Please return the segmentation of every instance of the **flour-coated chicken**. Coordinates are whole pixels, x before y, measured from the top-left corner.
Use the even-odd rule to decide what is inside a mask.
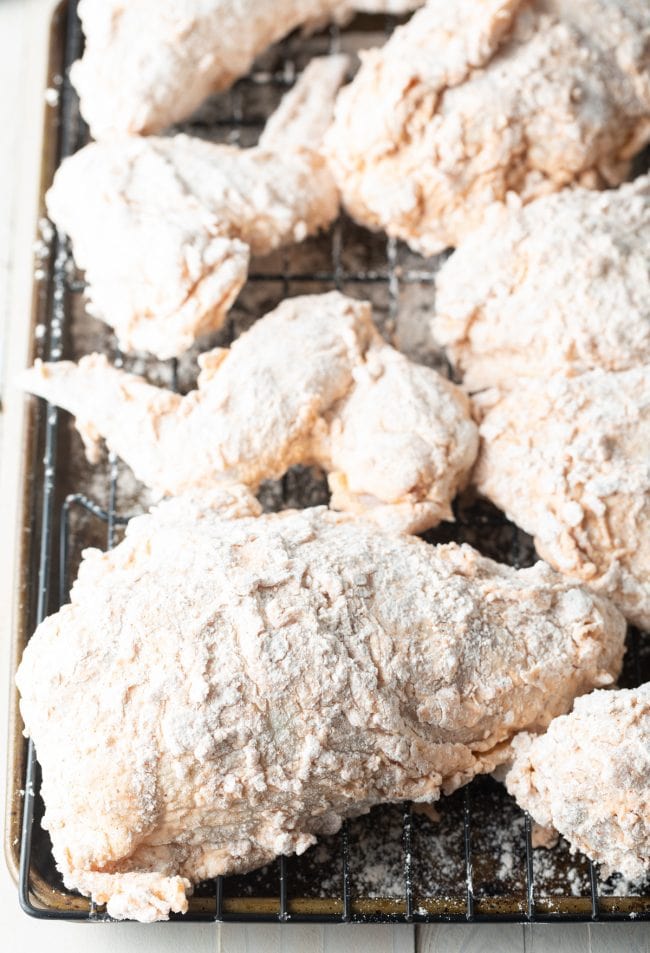
[[[484,225],[468,236],[437,273],[432,335],[438,344],[444,346],[467,391],[497,384],[507,387],[519,376],[546,378],[557,371],[572,375],[591,369],[625,370],[650,362],[650,178],[644,175],[632,183],[602,193],[578,188],[543,197],[523,207],[494,210]]]
[[[317,152],[321,147],[324,137],[332,122],[336,96],[351,66],[351,58],[345,54],[333,54],[313,58],[305,68],[296,82],[283,97],[279,105],[268,119],[258,142],[259,147],[281,153],[302,148],[310,148]]]
[[[81,111],[95,139],[109,138],[122,133],[143,134],[155,133],[191,114],[209,94],[226,88],[249,70],[258,54],[298,26],[347,19],[356,9],[372,12],[403,13],[420,5],[423,0],[129,0],[80,0],[79,9],[85,36],[85,54],[72,66],[71,77],[79,95]]]
[[[381,801],[430,801],[500,764],[512,736],[520,730],[542,731],[551,718],[569,710],[575,696],[613,681],[620,669],[626,624],[612,604],[552,572],[544,563],[519,571],[484,558],[468,546],[432,546],[414,537],[381,531],[372,523],[321,508],[249,517],[242,493],[223,490],[218,501],[178,498],[129,523],[126,539],[108,554],[87,549],[68,605],[41,623],[25,652],[18,674],[22,714],[43,770],[44,819],[65,884],[106,903],[112,916],[154,920],[184,909],[191,882],[260,866],[280,854],[302,853],[321,834],[335,833],[344,817],[362,814]]]
[[[295,464],[318,464],[328,471],[334,508],[367,513],[384,524],[417,532],[451,517],[450,502],[465,483],[477,452],[477,433],[466,394],[432,369],[416,364],[383,342],[372,323],[370,304],[335,293],[288,299],[244,334],[228,349],[217,349],[201,356],[198,389],[183,397],[109,365],[105,357],[91,354],[77,365],[67,362],[40,364],[25,374],[25,388],[72,412],[92,457],[100,438],[131,467],[138,478],[161,494],[177,494],[192,488],[208,488],[226,477],[256,488],[263,479],[278,477]]]
[[[480,492],[502,509],[517,525],[534,536],[537,552],[557,570],[578,579],[611,598],[634,625],[650,630],[650,364],[618,373],[596,370],[568,378],[558,374],[548,380],[515,380],[507,391],[487,390],[473,400],[480,427],[480,449],[473,479]]]
[[[242,149],[182,135],[166,138],[121,137],[108,141],[90,144],[62,163],[47,194],[48,216],[71,237],[76,264],[85,270],[89,310],[115,329],[121,349],[151,352],[162,360],[183,353],[198,336],[219,328],[246,279],[250,254],[263,255],[278,247],[298,241],[329,225],[339,212],[339,196],[331,175],[318,150],[330,122],[336,90],[344,78],[348,57],[338,56],[314,59],[271,118],[260,147]]]
[[[629,160],[650,138],[650,4],[642,0],[431,0],[380,49],[362,53],[362,66],[353,83],[339,94],[334,124],[327,138],[331,164],[349,211],[360,223],[387,231],[428,256],[456,244],[482,222],[486,209],[515,192],[525,201],[578,183],[593,187],[620,183],[629,171]]]
[[[580,850],[603,867],[604,876],[615,870],[632,879],[641,878],[650,868],[650,683],[632,690],[598,691],[577,700],[571,714],[554,719],[545,734],[537,736],[525,733],[516,737],[512,745],[514,758],[505,778],[508,790],[539,824],[558,831],[568,840],[573,851]]]

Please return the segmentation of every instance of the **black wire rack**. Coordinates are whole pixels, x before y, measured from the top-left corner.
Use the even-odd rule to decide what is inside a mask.
[[[600,880],[597,869],[584,858],[570,856],[564,843],[550,851],[532,849],[533,825],[495,781],[481,777],[442,802],[440,819],[407,804],[386,806],[343,826],[342,830],[299,858],[281,858],[273,865],[243,877],[220,878],[198,885],[183,921],[210,920],[302,922],[366,922],[650,920],[650,882],[629,885],[618,879]],[[85,461],[68,416],[39,401],[32,406],[24,525],[27,539],[22,562],[23,590],[22,645],[43,618],[66,602],[82,549],[89,545],[111,548],[119,540],[130,515],[147,507],[146,493],[112,457],[92,471]],[[226,325],[212,343],[227,344],[255,319],[288,295],[335,289],[372,300],[381,332],[408,341],[401,317],[431,305],[436,271],[445,256],[425,261],[395,241],[366,232],[342,217],[326,235],[253,263],[249,280]],[[358,18],[348,29],[290,38],[260,58],[252,73],[229,93],[211,100],[183,129],[219,141],[253,145],[268,115],[312,55],[371,45],[394,25],[390,18]],[[108,330],[84,313],[83,281],[74,269],[65,234],[47,234],[38,290],[34,355],[51,361],[103,348],[115,359],[179,390],[192,387],[197,350],[164,365],[119,354]],[[103,909],[65,888],[53,862],[49,837],[41,826],[40,772],[32,741],[14,744],[14,807],[9,819],[10,851],[17,868],[20,902],[26,912],[38,918],[100,921],[109,920]],[[49,126],[55,165],[82,146],[87,134],[66,72],[83,47],[75,0],[70,0],[54,14],[51,81],[59,92],[54,123]],[[536,559],[530,540],[486,502],[462,500],[456,505],[456,521],[426,535],[428,541],[466,540],[490,556],[515,565],[529,565]],[[268,508],[326,502],[326,487],[320,477],[298,467],[279,482],[263,487],[262,500]],[[630,630],[623,683],[631,687],[650,678],[650,641]]]

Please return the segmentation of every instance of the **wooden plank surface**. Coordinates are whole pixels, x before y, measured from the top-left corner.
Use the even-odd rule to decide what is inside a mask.
[[[361,925],[272,925],[222,924],[220,931],[218,953],[413,953],[415,946],[415,928],[411,926]]]
[[[565,925],[547,924],[540,924],[533,927],[529,926],[524,927],[524,947],[525,953],[556,953],[560,950],[564,953],[584,953],[585,950],[589,950],[589,924],[569,924]]]
[[[437,925],[432,924],[419,927],[416,953],[483,953],[488,950],[497,953],[523,953],[524,949],[523,927],[518,924],[492,925],[485,924],[479,925],[453,923]],[[579,953],[588,953],[585,946]]]
[[[488,925],[425,925],[417,930],[416,953],[522,953],[609,953],[650,953],[650,923],[610,923],[606,924],[548,924],[492,926]]]
[[[588,927],[589,941],[589,953],[643,953],[650,953],[650,924],[645,923],[593,924]],[[559,953],[559,947],[555,945],[553,953]]]

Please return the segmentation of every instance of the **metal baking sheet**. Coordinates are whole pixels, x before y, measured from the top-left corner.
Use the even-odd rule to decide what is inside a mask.
[[[245,876],[220,878],[198,886],[185,919],[406,922],[607,919],[650,918],[650,880],[632,885],[616,877],[604,882],[585,858],[571,857],[564,842],[552,851],[531,849],[530,822],[496,781],[482,777],[436,806],[440,817],[400,804],[379,808],[351,822],[300,857],[285,858]],[[65,602],[84,547],[115,545],[129,516],[146,509],[150,498],[124,465],[107,457],[96,467],[89,467],[70,417],[32,399],[24,441],[23,537],[19,560],[13,651],[14,666],[39,619]],[[400,243],[365,231],[343,216],[326,234],[252,262],[250,278],[223,329],[199,347],[227,344],[286,296],[335,289],[372,301],[379,331],[415,358],[445,371],[444,361],[423,333],[423,313],[430,307],[441,257],[424,260]],[[111,330],[85,313],[83,276],[76,272],[65,240],[42,218],[36,247],[32,358],[74,358],[99,349],[155,381],[187,392],[194,385],[198,345],[177,361],[161,363],[142,356],[119,356]],[[297,33],[261,56],[251,74],[226,94],[211,98],[188,123],[177,127],[196,135],[246,146],[255,143],[267,116],[312,56],[340,49],[352,52],[382,41],[393,20],[360,17],[344,30],[333,29],[307,37]],[[6,853],[25,909],[35,917],[106,920],[103,910],[64,887],[55,866],[47,833],[40,826],[39,765],[24,738],[14,691],[9,745],[10,785],[5,832]],[[56,9],[51,28],[48,102],[41,179],[41,200],[58,163],[87,140],[75,96],[66,79],[67,66],[79,55],[82,40],[73,0]],[[487,503],[464,499],[456,505],[457,520],[425,535],[429,541],[466,540],[488,555],[514,565],[528,565],[536,559],[530,540]],[[324,475],[298,467],[280,481],[267,483],[260,493],[267,510],[327,502]],[[650,641],[631,631],[623,684],[632,686],[650,678]]]

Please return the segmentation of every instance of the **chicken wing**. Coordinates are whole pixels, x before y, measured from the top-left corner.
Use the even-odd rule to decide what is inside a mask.
[[[650,374],[649,365],[621,372],[590,371],[570,379],[560,375],[541,381],[518,380],[509,392],[485,391],[473,401],[480,424],[481,447],[473,478],[480,492],[502,509],[517,525],[534,536],[537,552],[557,570],[581,580],[596,590],[611,597],[628,619],[640,628],[650,629]]]
[[[191,114],[209,94],[224,89],[249,70],[258,53],[300,25],[345,19],[356,10],[375,12],[402,13],[418,7],[424,0],[242,0],[133,0],[80,0],[79,9],[86,40],[84,56],[71,67],[71,79],[80,97],[80,108],[96,140],[123,133],[138,134],[157,132]]]
[[[263,255],[278,247],[301,239],[330,224],[339,212],[339,194],[318,149],[331,118],[335,93],[345,74],[347,56],[315,59],[284,100],[265,133],[266,147],[241,149],[181,135],[168,138],[123,137],[109,142],[91,143],[62,164],[46,197],[49,216],[72,240],[76,264],[85,270],[90,311],[115,328],[121,349],[148,351],[163,359],[179,355],[200,335],[220,327],[247,277],[249,254]]]
[[[633,183],[600,193],[578,188],[538,199],[522,208],[495,212],[483,226],[468,236],[440,270],[436,278],[435,313],[432,323],[433,338],[443,346],[469,391],[493,385],[507,386],[517,376],[546,377],[559,371],[570,375],[599,367],[609,370],[624,370],[644,364],[650,359],[650,178],[644,175]]]
[[[513,740],[514,760],[506,775],[507,788],[521,806],[545,827],[554,827],[568,840],[573,852],[580,850],[603,867],[605,876],[616,870],[631,879],[641,878],[650,868],[650,683],[632,690],[598,691],[577,700],[572,714],[555,718],[544,735],[538,736],[524,733]]]
[[[102,355],[90,355],[77,365],[67,362],[37,365],[24,377],[25,388],[72,412],[92,458],[100,438],[133,469],[136,476],[159,493],[176,495],[192,488],[207,488],[226,477],[256,488],[262,480],[280,476],[295,463],[319,464],[329,471],[334,507],[365,512],[386,525],[417,532],[451,517],[450,502],[465,482],[476,455],[478,440],[468,401],[462,391],[433,370],[415,364],[383,342],[372,325],[370,304],[333,293],[288,299],[239,338],[230,349],[219,349],[200,356],[199,389],[183,397],[110,366]]]
[[[320,508],[235,519],[218,514],[206,492],[200,502],[180,497],[129,523],[126,539],[109,553],[86,550],[69,604],[41,624],[27,647],[17,676],[23,717],[43,770],[44,819],[65,884],[108,904],[112,916],[152,920],[184,908],[191,882],[258,866],[278,855],[304,851],[318,835],[336,832],[344,817],[358,815],[382,801],[430,801],[498,765],[516,731],[542,731],[553,716],[569,711],[575,695],[612,682],[620,670],[626,624],[611,603],[552,572],[544,563],[518,571],[483,558],[468,546],[432,546],[416,538],[382,531],[368,522]],[[223,494],[232,515],[242,511],[246,501]]]
[[[486,209],[515,192],[526,201],[577,183],[592,187],[621,183],[628,171],[630,158],[650,139],[650,6],[643,0],[431,0],[381,48],[362,54],[362,68],[353,82],[338,97],[334,124],[327,138],[330,160],[348,210],[360,222],[405,240],[415,249],[429,256],[457,243],[482,222]]]

